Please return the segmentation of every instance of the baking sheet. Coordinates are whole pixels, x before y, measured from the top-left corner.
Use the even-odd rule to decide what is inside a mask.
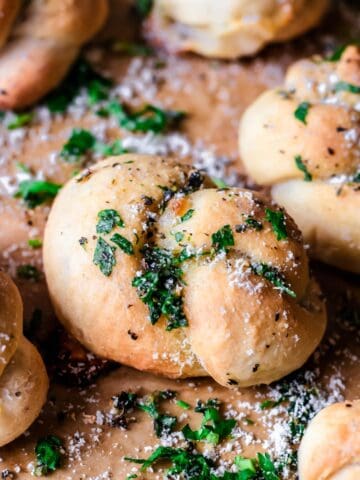
[[[212,175],[226,178],[230,183],[252,185],[240,172],[235,172],[232,164],[237,155],[237,128],[242,112],[263,90],[281,83],[286,67],[296,59],[315,53],[326,51],[348,39],[360,37],[360,11],[358,2],[337,1],[320,28],[288,44],[271,46],[254,59],[230,62],[203,59],[195,56],[172,57],[161,51],[150,57],[128,57],[111,51],[114,38],[129,40],[137,39],[139,28],[134,18],[128,1],[113,0],[109,24],[93,45],[86,48],[85,55],[99,71],[109,75],[116,81],[119,97],[135,107],[150,103],[186,111],[189,115],[180,130],[159,139],[150,135],[134,136],[119,130],[115,122],[88,113],[81,95],[67,117],[49,118],[44,108],[37,108],[35,126],[10,132],[1,126],[0,137],[0,266],[14,278],[23,296],[25,309],[25,331],[40,347],[46,359],[52,382],[48,401],[40,417],[26,434],[0,451],[0,473],[7,469],[20,479],[30,478],[35,459],[34,447],[38,438],[54,433],[64,441],[65,453],[61,468],[50,475],[54,479],[94,479],[123,478],[138,467],[123,460],[124,455],[145,458],[160,441],[154,436],[151,420],[142,412],[134,413],[135,420],[126,431],[108,424],[112,396],[124,391],[136,391],[141,395],[157,390],[173,389],[181,399],[194,406],[197,400],[217,397],[224,402],[224,413],[238,418],[238,427],[233,439],[212,452],[225,460],[237,454],[251,456],[260,451],[268,451],[275,457],[294,449],[285,434],[289,418],[286,405],[261,411],[260,403],[269,398],[277,398],[280,386],[287,382],[302,395],[314,388],[318,391],[310,397],[311,414],[329,402],[360,397],[359,278],[313,262],[313,269],[328,299],[329,327],[321,346],[306,366],[287,379],[269,387],[230,390],[217,386],[211,379],[172,381],[94,359],[61,332],[51,308],[43,276],[36,282],[18,278],[16,272],[18,265],[31,264],[42,270],[41,249],[31,249],[27,243],[29,238],[41,238],[49,206],[42,206],[27,211],[19,200],[12,197],[21,176],[15,162],[22,162],[48,179],[60,183],[65,182],[80,166],[66,163],[57,155],[74,127],[90,128],[101,139],[109,140],[121,137],[140,151],[175,155],[209,169]],[[189,421],[194,426],[199,424],[199,415],[180,410],[173,401],[168,401],[163,408],[182,416],[181,426]],[[78,386],[73,384],[84,377],[90,379],[90,385]],[[141,478],[161,478],[158,473],[146,473]],[[295,478],[285,468],[284,478]]]

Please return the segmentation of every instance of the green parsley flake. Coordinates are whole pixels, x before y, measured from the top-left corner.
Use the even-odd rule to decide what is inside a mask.
[[[336,83],[334,87],[336,92],[338,92],[342,91],[351,93],[356,94],[360,94],[360,86],[354,85],[350,83],[344,81],[340,81]]]
[[[125,55],[132,56],[148,56],[152,54],[153,50],[148,46],[144,44],[131,42],[120,41],[116,41],[112,46],[112,51],[116,53],[121,53]]]
[[[184,233],[182,232],[176,232],[174,236],[177,243],[178,243],[182,241],[184,237]]]
[[[145,270],[141,275],[134,277],[131,285],[136,288],[140,299],[148,306],[150,315],[150,322],[155,325],[163,314],[168,320],[166,329],[170,330],[188,325],[183,309],[183,300],[177,291],[182,289],[182,277],[183,273],[179,264],[192,256],[181,251],[177,256],[172,255],[168,250],[146,246],[142,251]]]
[[[99,267],[101,272],[106,276],[109,276],[112,272],[113,268],[116,264],[116,259],[114,254],[115,248],[111,246],[101,237],[99,237],[95,249],[93,259],[93,263]]]
[[[114,101],[108,105],[108,112],[117,118],[120,128],[134,132],[149,132],[160,133],[170,128],[177,127],[180,122],[184,119],[186,115],[184,112],[171,110],[164,110],[152,105],[147,105],[141,110],[132,113],[128,111],[120,104]]]
[[[229,188],[227,184],[221,179],[216,178],[212,177],[211,179],[214,184],[215,184],[218,189],[227,189]]]
[[[26,264],[18,266],[16,271],[17,277],[29,280],[37,281],[39,280],[41,275],[39,271],[35,266],[29,264]]]
[[[50,182],[39,180],[26,180],[21,182],[20,182],[18,190],[15,195],[16,198],[22,198],[26,204],[28,208],[34,208],[50,199],[54,198],[57,194],[60,189],[61,189],[61,185]]]
[[[28,244],[31,248],[36,249],[41,248],[42,246],[42,241],[41,239],[33,238],[28,240]]]
[[[153,6],[153,0],[136,0],[135,3],[135,8],[140,17],[144,18],[148,16]]]
[[[257,220],[252,216],[250,215],[249,214],[245,220],[245,224],[242,224],[235,227],[236,231],[240,233],[248,229],[249,228],[253,229],[257,231],[261,231],[263,228],[263,226],[261,222]]]
[[[332,62],[336,62],[340,60],[344,52],[348,45],[346,44],[344,45],[342,45],[335,49],[335,50],[329,57],[325,58],[325,61]]]
[[[176,404],[181,408],[185,410],[186,410],[190,409],[190,405],[186,402],[182,400],[177,400]]]
[[[29,125],[32,120],[34,116],[34,112],[24,112],[15,115],[14,119],[7,124],[7,129],[9,130],[13,130],[25,126]]]
[[[260,409],[263,410],[274,408],[278,406],[284,402],[285,400],[286,402],[285,398],[281,397],[277,400],[274,400],[268,399],[264,401],[260,404]]]
[[[96,138],[90,131],[83,129],[73,129],[72,134],[61,150],[60,155],[66,162],[75,162],[85,155],[91,153],[96,153],[105,157],[123,154],[129,152],[122,145],[121,139],[118,139],[109,144],[96,140]]]
[[[198,453],[193,453],[189,450],[178,448],[159,446],[146,460],[138,459],[134,459],[129,457],[125,457],[125,460],[135,463],[142,464],[141,471],[145,471],[159,461],[171,461],[171,467],[167,472],[167,476],[177,476],[183,473],[183,477],[189,480],[207,480],[211,478],[217,478],[211,476],[211,470],[214,465],[212,460]]]
[[[306,119],[309,111],[309,109],[311,106],[309,102],[303,102],[301,103],[300,103],[294,112],[294,115],[296,119],[300,121],[306,125],[307,123]]]
[[[105,157],[121,155],[121,154],[128,153],[128,150],[123,147],[120,139],[117,139],[111,143],[107,144],[97,141],[94,146],[94,151],[99,154]]]
[[[30,167],[25,164],[22,162],[17,161],[16,164],[16,168],[21,171],[25,173],[30,173],[31,171]]]
[[[182,430],[183,435],[187,440],[196,441],[203,441],[214,444],[217,444],[230,435],[236,424],[236,420],[232,419],[223,419],[219,412],[220,404],[216,399],[211,399],[205,404],[199,403],[195,409],[195,411],[203,413],[203,418],[201,426],[199,430],[193,431],[189,425],[185,425]]]
[[[243,473],[243,476],[245,479],[254,477],[256,474],[256,464],[254,460],[253,459],[245,458],[241,456],[236,456],[235,459],[235,464],[237,467],[239,472]],[[245,477],[244,475],[245,473],[246,475]]]
[[[60,466],[62,454],[61,452],[62,448],[62,442],[56,435],[50,435],[43,438],[38,441],[35,447],[35,451],[37,462],[33,474],[36,476],[41,476],[54,471]]]
[[[133,255],[134,251],[133,246],[131,242],[121,235],[117,233],[116,233],[109,239],[118,246],[122,251],[128,255]]]
[[[105,209],[98,212],[98,222],[96,226],[96,231],[99,235],[99,233],[109,233],[117,226],[123,228],[125,225],[120,215],[116,210],[112,209]]]
[[[357,172],[353,177],[351,181],[355,183],[360,183],[360,172]]]
[[[157,437],[161,437],[168,434],[172,432],[177,422],[177,417],[165,414],[161,414],[159,411],[159,406],[160,400],[166,400],[175,397],[175,392],[169,390],[167,391],[163,391],[157,392],[145,398],[145,402],[137,404],[138,408],[144,411],[152,417],[154,422],[154,430]]]
[[[274,211],[267,208],[266,209],[265,211],[266,215],[266,220],[270,222],[272,226],[272,228],[277,237],[277,240],[283,240],[287,238],[288,238],[287,232],[286,229],[285,216],[283,212],[279,211]]]
[[[72,162],[77,161],[81,157],[90,151],[94,146],[96,142],[96,138],[92,133],[87,130],[83,129],[73,129],[71,135],[69,139],[64,145],[59,155],[67,162]]]
[[[216,252],[227,252],[229,246],[230,247],[235,245],[233,234],[230,225],[225,225],[216,232],[211,236],[212,240],[212,245],[214,248]]]
[[[252,459],[247,459],[240,456],[235,456],[234,466],[234,470],[226,471],[219,476],[214,473],[215,467],[214,461],[193,449],[177,448],[160,446],[146,459],[136,459],[125,456],[125,460],[142,465],[140,471],[144,471],[153,466],[158,462],[170,462],[171,466],[165,473],[166,477],[177,477],[189,480],[248,480],[252,479],[273,480],[280,480],[277,470],[269,454],[258,453],[256,458]]]
[[[312,176],[310,172],[308,170],[306,165],[303,161],[301,156],[300,155],[296,155],[298,156],[295,156],[295,163],[297,167],[300,171],[304,173],[304,181],[308,181],[306,182],[312,181]]]
[[[181,217],[181,222],[184,222],[190,219],[193,215],[195,211],[194,209],[190,209],[182,216]]]
[[[252,272],[257,275],[261,276],[273,284],[280,292],[288,294],[291,298],[296,298],[296,294],[290,287],[286,282],[283,276],[276,267],[273,267],[264,263],[255,264],[251,265]]]
[[[266,480],[280,480],[280,478],[277,474],[277,472],[275,466],[270,457],[267,453],[263,454],[258,452],[257,456],[259,467],[261,472]]]
[[[73,67],[60,86],[50,93],[45,100],[47,106],[52,113],[64,113],[73,100],[79,93],[82,88],[86,88],[88,95],[88,103],[91,105],[101,100],[105,100],[108,96],[109,90],[112,84],[112,81],[95,72],[88,62],[81,58]]]
[[[123,391],[121,393],[113,396],[112,399],[112,410],[111,425],[120,427],[125,429],[128,427],[129,419],[127,416],[128,413],[133,411],[133,410],[137,405],[137,395],[134,393]]]

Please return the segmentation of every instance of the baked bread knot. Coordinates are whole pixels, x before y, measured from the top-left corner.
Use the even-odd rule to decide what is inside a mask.
[[[230,59],[254,54],[269,43],[286,41],[308,30],[317,24],[327,8],[328,0],[254,0],[250,2],[246,0],[223,0],[220,7],[219,2],[215,0],[155,0],[152,12],[145,26],[145,32],[152,42],[173,51],[180,52],[194,52],[205,56]]]
[[[338,51],[331,59],[314,58],[297,62],[288,70],[283,87],[267,91],[258,98],[248,109],[241,120],[239,136],[240,156],[249,175],[259,184],[270,185],[274,201],[284,206],[302,230],[306,242],[310,244],[314,257],[343,269],[360,273],[360,60],[360,47],[350,46],[343,51]]]
[[[142,155],[129,154],[103,160],[68,182],[55,200],[46,227],[44,242],[44,264],[50,295],[59,319],[77,339],[96,354],[133,367],[174,378],[209,375],[222,385],[245,386],[271,382],[300,367],[320,342],[326,323],[326,314],[317,284],[309,277],[307,259],[299,231],[290,217],[274,205],[270,205],[258,194],[239,188],[216,189],[209,178],[199,171],[170,159]]]
[[[48,388],[48,378],[44,364],[37,350],[22,334],[22,328],[23,314],[21,297],[15,285],[4,273],[0,272],[0,447],[10,442],[26,431],[39,414],[42,407],[45,402]]]
[[[25,107],[36,101],[60,83],[78,54],[82,45],[90,39],[102,26],[106,18],[108,9],[107,0],[32,0],[26,3],[18,0],[0,0],[0,109],[16,109]]]
[[[301,442],[298,454],[299,480],[358,480],[360,476],[360,400],[337,403],[327,407],[320,411],[310,423]]]

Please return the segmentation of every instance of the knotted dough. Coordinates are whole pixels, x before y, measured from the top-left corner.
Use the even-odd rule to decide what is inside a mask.
[[[236,188],[218,190],[200,171],[166,158],[128,154],[101,161],[67,183],[56,198],[48,219],[44,241],[44,265],[50,295],[59,319],[80,342],[99,355],[136,368],[172,377],[211,375],[219,384],[244,386],[271,382],[300,367],[318,345],[325,329],[326,313],[318,286],[309,274],[308,263],[299,231],[291,218],[255,192]],[[156,273],[156,262],[165,264],[167,256],[178,258],[186,252],[186,259],[177,264],[182,273],[180,282],[173,290],[178,303],[164,303],[164,313],[153,326],[149,319],[149,307],[139,297],[139,291],[131,283],[148,269],[148,287]],[[122,225],[113,225],[111,232],[98,234],[96,230],[99,214],[104,208],[114,211],[120,216]],[[278,240],[272,226],[265,218],[267,207],[282,216],[287,234],[286,239]],[[166,313],[181,304],[188,326],[165,330],[168,320]],[[103,259],[113,258],[113,269],[104,274],[95,260],[97,246],[105,241],[108,246]],[[133,251],[117,248],[111,237],[117,233],[130,242]],[[260,274],[268,268],[274,273],[273,283]],[[213,243],[222,234],[234,240],[226,248],[227,240]],[[277,283],[275,277],[288,286],[288,293]],[[168,287],[174,279],[168,278]]]
[[[272,196],[277,203],[284,206],[297,223],[303,233],[305,241],[309,243],[314,256],[325,262],[356,273],[360,272],[360,81],[360,47],[348,46],[338,60],[330,61],[318,57],[297,62],[287,71],[284,86],[264,92],[247,110],[241,120],[239,138],[241,159],[248,173],[257,183],[271,186]],[[307,112],[304,119],[295,111],[301,107]]]
[[[0,272],[0,410],[0,447],[10,442],[27,430],[39,414],[42,407],[45,402],[48,388],[48,379],[45,367],[40,355],[36,349],[22,334],[23,311],[21,297],[16,287],[6,274]]]
[[[17,109],[26,107],[36,101],[60,83],[79,53],[81,46],[91,38],[102,26],[106,18],[108,9],[107,0],[32,0],[26,4],[20,0],[0,0],[0,109]]]

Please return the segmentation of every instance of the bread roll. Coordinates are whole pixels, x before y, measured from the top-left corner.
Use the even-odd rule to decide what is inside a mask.
[[[259,184],[270,185],[273,198],[291,214],[302,231],[306,242],[310,243],[313,256],[338,267],[360,273],[360,191],[359,187],[360,155],[360,47],[348,46],[337,62],[316,58],[295,63],[287,73],[284,86],[264,93],[246,111],[241,121],[239,139],[241,159],[249,175]]]
[[[28,6],[23,6],[17,21],[13,26],[15,6],[18,2],[11,0],[2,0],[3,8],[3,21],[8,21],[7,35],[3,34],[2,48],[0,52],[0,109],[19,109],[30,105],[58,85],[79,53],[81,46],[91,38],[102,26],[106,18],[108,9],[107,0],[84,0],[80,2],[75,0],[32,0]],[[8,6],[13,3],[12,7]]]
[[[27,430],[36,418],[45,402],[48,388],[48,378],[44,364],[36,348],[22,336],[22,318],[23,311],[21,297],[15,285],[4,273],[0,272],[0,398],[0,447],[10,442]]]
[[[320,411],[310,423],[301,442],[298,455],[299,463],[299,480],[358,480],[360,476],[360,400],[333,404]]]
[[[48,379],[45,367],[41,357],[36,348],[27,340],[22,336],[15,354],[6,367],[0,379],[0,447],[10,442],[26,431],[38,416],[46,400],[48,388]]]
[[[21,4],[21,0],[0,0],[0,49],[4,45],[8,37],[15,20],[20,8]]]
[[[205,56],[229,59],[254,54],[269,43],[285,41],[306,31],[318,23],[328,5],[328,0],[286,0],[280,2],[276,0],[222,0],[221,5],[215,0],[155,0],[153,9],[146,27],[147,34],[151,40],[170,50],[195,52]]]
[[[0,271],[0,375],[2,374],[9,361],[14,354],[17,348],[19,340],[22,335],[23,321],[23,310],[21,298],[18,289],[8,276]]]
[[[244,386],[272,382],[302,365],[320,342],[326,323],[325,308],[317,285],[309,276],[308,263],[299,231],[290,217],[265,201],[260,195],[243,189],[216,190],[202,173],[172,160],[156,157],[129,154],[103,160],[67,183],[56,198],[49,216],[44,237],[44,266],[50,294],[57,316],[64,325],[80,342],[100,356],[140,369],[176,378],[203,375],[210,375],[223,386]],[[121,220],[105,233],[98,232],[99,213],[105,210],[115,212]],[[287,232],[280,241],[267,218],[269,209],[280,219]],[[160,318],[149,321],[149,298],[153,300],[152,311],[156,311],[160,303],[159,296],[163,299]],[[103,247],[101,260],[106,260],[109,270],[102,272],[99,267],[99,245]],[[116,234],[128,240],[127,248],[116,248]],[[186,326],[171,328],[176,314]],[[146,281],[147,294],[137,284]],[[163,277],[163,283],[155,283]]]

